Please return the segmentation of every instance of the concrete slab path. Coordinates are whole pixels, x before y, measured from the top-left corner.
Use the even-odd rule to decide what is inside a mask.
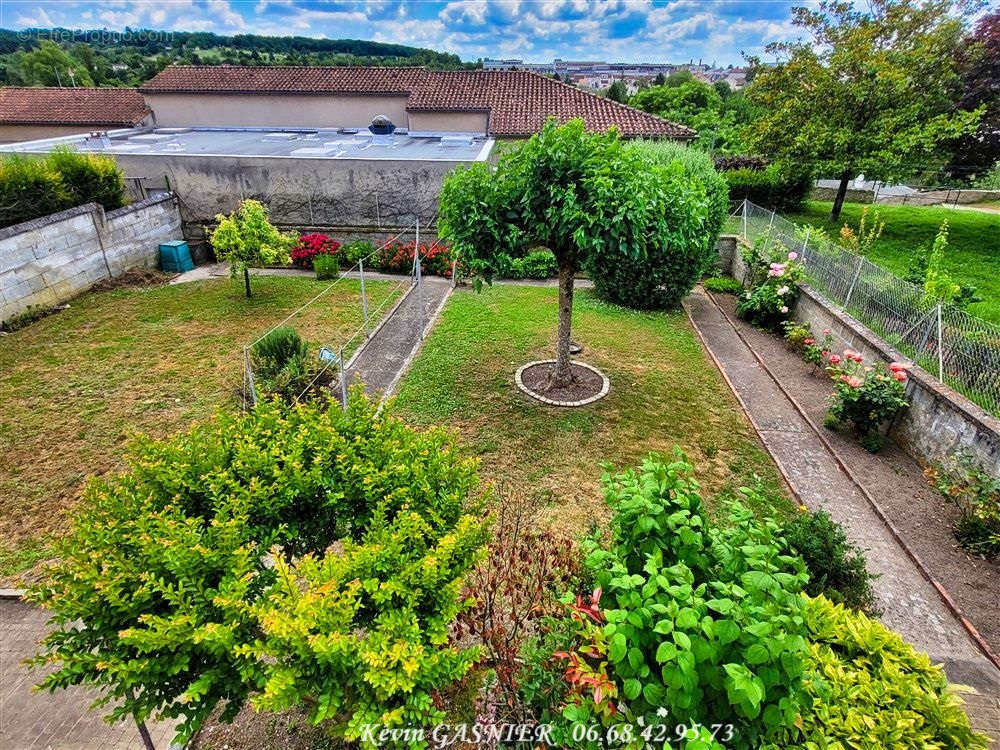
[[[0,749],[5,750],[136,750],[144,747],[135,724],[128,721],[110,725],[101,719],[105,712],[89,710],[90,705],[99,695],[95,690],[71,688],[53,693],[38,693],[32,688],[43,676],[45,672],[29,670],[22,662],[36,653],[38,641],[48,632],[46,611],[33,605],[14,599],[2,598],[0,602]],[[154,746],[160,750],[166,750],[174,733],[174,723],[151,723],[147,724]]]
[[[936,662],[942,663],[951,681],[973,687],[979,694],[967,696],[967,708],[975,727],[1000,739],[1000,671],[988,660],[938,593],[872,508],[857,484],[842,470],[837,460],[738,334],[733,321],[699,287],[685,300],[685,307],[701,339],[754,424],[764,444],[804,504],[813,509],[822,508],[845,527],[850,538],[867,552],[869,570],[880,575],[875,584],[877,602],[883,613],[881,619]]]

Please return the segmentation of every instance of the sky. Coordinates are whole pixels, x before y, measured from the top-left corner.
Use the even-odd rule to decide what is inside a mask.
[[[547,62],[556,57],[579,60],[670,62],[698,62],[740,65],[744,53],[761,54],[766,43],[798,36],[790,22],[792,6],[804,4],[787,0],[451,0],[370,0],[366,2],[322,2],[318,0],[65,0],[0,0],[0,27],[10,29],[59,26],[71,29],[150,29],[182,31],[211,31],[221,34],[247,33],[366,39],[404,44],[455,53],[468,62],[485,57],[521,58],[528,61]]]

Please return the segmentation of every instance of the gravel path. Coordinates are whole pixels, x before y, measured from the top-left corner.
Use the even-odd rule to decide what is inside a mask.
[[[1000,673],[971,639],[965,629],[869,504],[856,483],[841,469],[836,458],[755,357],[725,313],[699,288],[684,303],[694,326],[754,424],[765,445],[804,504],[811,508],[824,508],[845,527],[852,540],[867,551],[868,568],[881,576],[875,583],[877,601],[885,623],[944,666],[951,680],[975,688],[979,694],[968,696],[968,707],[974,726],[1000,738]],[[785,372],[786,362],[777,359],[781,352],[768,351],[768,362],[775,361],[772,371]],[[887,460],[881,475],[891,488],[895,470]],[[789,360],[796,357],[780,347]]]

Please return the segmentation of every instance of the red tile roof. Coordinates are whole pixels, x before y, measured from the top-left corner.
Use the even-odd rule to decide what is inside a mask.
[[[603,131],[614,126],[625,136],[689,138],[696,134],[693,130],[535,73],[524,71],[433,71],[420,68],[169,66],[141,87],[143,94],[168,93],[312,94],[333,93],[407,96],[408,111],[488,111],[490,134],[498,136],[528,136],[540,130],[546,119],[553,115],[562,122],[580,116],[590,130]]]
[[[151,112],[138,90],[127,88],[0,87],[0,124],[11,125],[79,125],[83,126],[102,125],[135,126]]]

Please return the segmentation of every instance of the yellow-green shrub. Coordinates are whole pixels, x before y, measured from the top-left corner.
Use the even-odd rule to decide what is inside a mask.
[[[438,430],[414,431],[354,390],[347,411],[310,402],[288,409],[267,401],[245,416],[222,415],[190,432],[162,442],[143,440],[133,450],[128,474],[91,481],[72,533],[58,545],[59,561],[29,596],[54,611],[55,630],[44,642],[36,663],[56,666],[41,684],[50,689],[79,684],[97,686],[114,705],[111,717],[182,717],[177,740],[186,741],[222,700],[228,705],[221,716],[231,720],[249,697],[263,688],[262,708],[309,702],[317,720],[329,718],[354,727],[361,721],[434,720],[429,691],[462,677],[475,654],[447,643],[447,628],[463,604],[458,590],[484,542],[485,528],[467,502],[476,484],[475,463],[456,454],[448,434]]]
[[[831,602],[821,596],[807,600],[806,617],[810,640],[803,684],[808,699],[801,711],[800,737],[793,746],[811,750],[826,748],[889,748],[920,750],[987,750],[987,739],[971,730],[957,687],[949,685],[942,668],[932,664],[926,654],[918,652],[899,635],[875,620]]]

